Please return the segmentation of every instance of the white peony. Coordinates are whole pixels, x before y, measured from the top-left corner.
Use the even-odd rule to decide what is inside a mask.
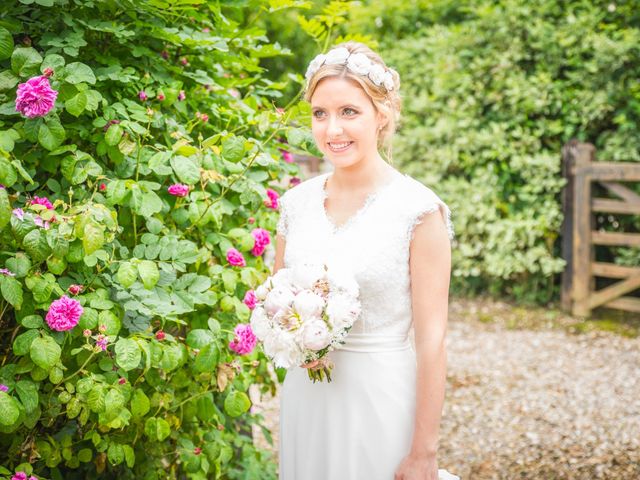
[[[369,71],[368,75],[371,80],[375,85],[379,86],[383,85],[384,80],[385,70],[380,64],[374,64]]]
[[[277,367],[288,368],[302,364],[304,362],[305,356],[298,346],[292,333],[284,331],[276,327],[264,340],[263,347],[265,354],[272,358]]]
[[[251,327],[253,332],[260,341],[264,340],[268,335],[271,329],[269,318],[265,312],[264,308],[258,306],[252,311],[250,321]]]
[[[352,326],[355,321],[358,317],[361,309],[360,304],[353,296],[346,294],[339,293],[330,295],[327,301],[327,305],[326,312],[333,328],[337,330],[341,330]]]
[[[305,76],[308,81],[317,71],[322,65],[326,58],[326,55],[322,54],[319,54],[311,61],[306,72]]]
[[[340,48],[335,48],[329,51],[326,56],[324,63],[328,65],[344,64],[349,57],[350,53],[348,49],[344,47],[338,47]]]
[[[328,346],[332,339],[332,337],[324,321],[320,320],[313,320],[305,324],[302,337],[304,348],[309,349],[314,351],[318,351]]]
[[[365,54],[361,53],[357,53],[350,55],[347,61],[347,65],[348,69],[357,74],[362,75],[367,75],[372,67],[372,62]]]
[[[315,264],[298,264],[291,269],[291,281],[296,288],[300,290],[306,289],[310,290],[318,280],[325,278],[326,273],[323,265]]]
[[[306,289],[299,292],[295,297],[293,304],[293,308],[302,318],[315,317],[319,318],[324,307],[324,302],[323,298]]]
[[[273,288],[287,289],[291,290],[293,287],[292,282],[292,278],[290,269],[282,268],[271,277],[270,278],[271,282],[270,282]]]
[[[269,292],[264,302],[264,308],[269,315],[275,315],[279,310],[283,310],[287,309],[295,297],[293,293],[290,289],[280,287],[276,287]]]

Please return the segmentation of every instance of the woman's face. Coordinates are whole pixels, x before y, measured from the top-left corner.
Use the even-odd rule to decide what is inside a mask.
[[[343,168],[352,166],[360,162],[374,159],[377,154],[377,141],[378,129],[383,123],[382,115],[377,112],[371,100],[361,87],[354,81],[337,77],[328,77],[319,82],[311,98],[312,118],[312,130],[314,138],[319,149],[336,168]]]

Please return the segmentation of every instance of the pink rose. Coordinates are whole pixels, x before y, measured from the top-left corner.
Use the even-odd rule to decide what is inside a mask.
[[[297,185],[301,183],[301,179],[297,177],[291,177],[289,181],[290,186],[292,187]]]
[[[184,101],[186,99],[186,95],[184,90],[181,90],[178,95],[178,97],[177,97],[179,101]]]
[[[181,184],[174,184],[168,187],[168,193],[175,196],[180,197],[185,197],[189,192],[189,188],[187,185]]]
[[[248,290],[245,295],[243,301],[243,302],[249,309],[253,310],[256,306],[257,302],[257,298],[254,291],[252,290]]]
[[[281,150],[283,160],[287,163],[293,163],[294,161],[294,157],[292,153],[286,150]]]
[[[62,297],[52,302],[46,316],[47,323],[52,330],[59,331],[65,331],[73,329],[77,324],[83,312],[83,308],[78,301],[63,295]]]
[[[278,204],[279,194],[275,191],[272,189],[267,189],[266,192],[269,200],[265,200],[265,205],[269,208],[273,209],[277,209],[278,208]]]
[[[77,295],[82,292],[84,287],[81,285],[75,284],[73,284],[68,287],[68,291],[73,295]]]
[[[138,95],[139,99],[143,101],[147,100],[148,98],[148,97],[147,93],[143,90],[138,93]]]
[[[16,110],[28,118],[32,118],[41,117],[49,113],[54,107],[58,92],[52,89],[47,76],[38,76],[30,79],[26,82],[18,85],[16,101]]]
[[[53,209],[53,205],[47,197],[41,197],[35,196],[30,200],[30,205],[40,205],[44,206],[48,209]]]
[[[160,101],[164,101],[166,97],[165,96],[162,92],[159,92],[157,95],[157,99]]]
[[[251,353],[257,344],[257,339],[252,330],[250,324],[239,324],[234,328],[235,338],[229,344],[229,348],[240,355],[243,355]]]
[[[254,238],[255,242],[251,252],[255,256],[260,256],[264,251],[267,245],[271,243],[269,232],[266,230],[261,228],[257,228],[252,230],[251,234]]]
[[[234,248],[230,248],[226,254],[226,258],[229,263],[233,266],[238,266],[242,267],[246,266],[246,262],[242,254],[238,250]]]
[[[7,385],[3,384],[0,384],[0,391],[7,393],[9,389]]]

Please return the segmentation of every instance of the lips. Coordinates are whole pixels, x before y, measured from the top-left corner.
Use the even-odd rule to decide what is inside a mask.
[[[353,143],[352,141],[347,141],[343,142],[329,142],[327,143],[328,147],[332,152],[339,153],[344,151],[348,149]]]

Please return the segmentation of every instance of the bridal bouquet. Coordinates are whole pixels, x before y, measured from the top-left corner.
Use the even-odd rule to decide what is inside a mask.
[[[360,313],[359,288],[353,277],[338,268],[321,265],[302,264],[292,268],[282,268],[255,290],[257,304],[251,315],[251,326],[255,335],[262,343],[264,353],[273,360],[276,366],[287,368],[303,364],[309,364],[308,372],[309,378],[315,382],[324,380],[331,381],[330,373],[333,366],[326,357],[328,353],[344,342],[345,337]]]

